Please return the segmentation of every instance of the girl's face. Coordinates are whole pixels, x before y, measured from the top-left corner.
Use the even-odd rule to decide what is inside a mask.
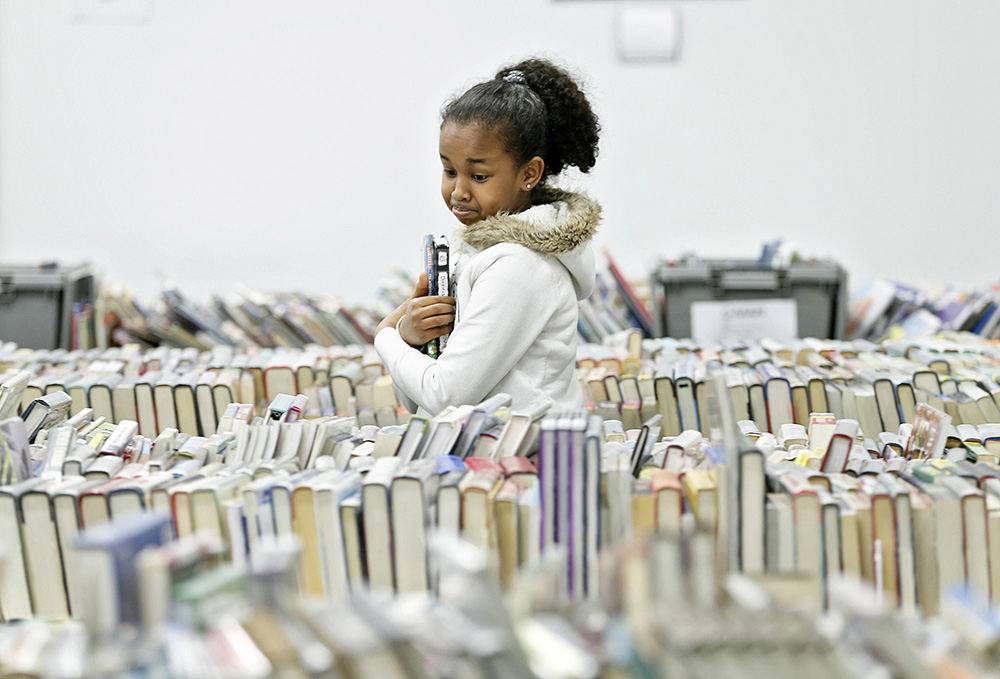
[[[544,167],[543,159],[536,157],[520,168],[506,150],[501,138],[493,131],[478,125],[447,122],[440,128],[439,149],[442,166],[442,197],[456,218],[466,226],[501,212],[516,213],[530,206],[530,189],[535,187]]]

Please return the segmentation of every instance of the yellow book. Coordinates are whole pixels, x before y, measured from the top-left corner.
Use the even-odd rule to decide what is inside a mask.
[[[841,537],[841,567],[844,574],[858,578],[862,577],[860,542],[860,534],[858,512],[852,503],[848,501],[841,511],[840,517]]]
[[[717,522],[717,479],[715,469],[711,470],[692,470],[685,473],[682,479],[682,486],[699,528],[714,532]]]
[[[320,597],[324,596],[324,588],[314,502],[314,496],[312,484],[295,487],[291,493],[292,513],[292,528],[294,533],[301,540],[302,548],[300,555],[300,579],[303,591],[307,596]]]
[[[660,467],[658,467],[654,464],[647,463],[641,467],[638,478],[642,480],[651,480],[654,473],[660,470]]]
[[[940,592],[940,570],[941,566],[938,562],[938,541],[934,502],[930,497],[919,492],[912,492],[911,497],[913,524],[915,572],[917,587],[917,600],[924,615],[933,616],[939,614]]]
[[[520,559],[519,551],[518,500],[521,490],[519,485],[514,480],[508,480],[503,483],[500,490],[494,497],[494,513],[496,526],[499,563],[500,585],[505,590],[510,589],[515,583],[517,569]]]
[[[499,471],[492,469],[481,469],[466,476],[460,484],[461,494],[462,537],[485,551],[488,555],[488,571],[499,579],[499,564],[497,528],[493,510],[496,496],[502,487],[504,479]]]
[[[985,495],[987,507],[987,541],[989,553],[990,595],[990,601],[995,608],[1000,602],[1000,499],[987,492]]]
[[[650,480],[644,479],[635,479],[633,483],[631,499],[633,530],[636,537],[646,536],[654,533],[656,529],[656,498],[652,491]]]

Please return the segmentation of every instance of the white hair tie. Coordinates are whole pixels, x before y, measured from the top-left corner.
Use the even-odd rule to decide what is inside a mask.
[[[510,83],[523,85],[527,86],[527,81],[523,72],[519,70],[513,70],[504,75],[503,80]]]

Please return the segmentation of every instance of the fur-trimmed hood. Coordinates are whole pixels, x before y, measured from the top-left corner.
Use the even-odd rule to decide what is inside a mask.
[[[541,254],[554,256],[570,252],[590,241],[595,234],[601,211],[600,206],[585,195],[553,188],[539,187],[533,196],[533,206],[521,213],[514,214],[502,213],[489,217],[464,228],[460,233],[461,239],[479,251],[501,242],[508,242],[522,245]]]
[[[546,187],[537,187],[533,195],[533,205],[523,212],[514,214],[502,213],[482,220],[459,230],[458,236],[471,247],[480,251],[500,243],[511,243],[520,245],[540,254],[557,258],[569,272],[579,299],[585,299],[593,289],[596,271],[593,253],[589,244],[596,232],[601,210],[598,204],[583,194]]]

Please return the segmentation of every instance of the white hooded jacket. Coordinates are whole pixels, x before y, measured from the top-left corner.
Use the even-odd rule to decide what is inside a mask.
[[[407,344],[394,328],[385,328],[375,337],[375,346],[400,392],[433,415],[450,405],[475,404],[498,392],[512,395],[512,409],[529,412],[580,407],[583,395],[576,374],[578,301],[589,296],[595,281],[594,255],[589,243],[596,229],[601,207],[581,194],[543,188],[535,197],[536,204],[521,213],[497,215],[468,226],[459,233],[462,240],[456,271],[458,317],[445,349],[436,361]]]

